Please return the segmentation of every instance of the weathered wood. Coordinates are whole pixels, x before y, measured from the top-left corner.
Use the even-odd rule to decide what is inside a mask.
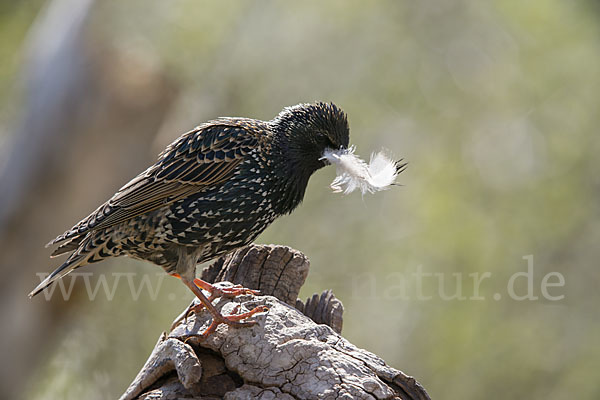
[[[254,315],[257,325],[236,329],[222,324],[208,339],[201,340],[192,335],[205,331],[211,321],[210,314],[204,310],[181,321],[168,335],[163,334],[147,362],[121,400],[186,398],[193,399],[304,399],[323,398],[428,400],[429,396],[420,384],[402,372],[390,367],[378,357],[353,345],[327,325],[318,324],[296,308],[290,297],[300,289],[290,277],[294,276],[303,282],[308,271],[308,260],[300,253],[287,247],[253,245],[222,259],[203,273],[203,277],[218,279],[227,277],[248,287],[248,279],[264,292],[259,296],[244,295],[233,299],[216,299],[214,305],[224,315],[248,311],[259,305],[267,306],[269,311]],[[341,302],[328,290],[320,296],[315,295],[299,307],[309,314],[332,321],[333,309],[341,309]],[[277,266],[280,273],[273,286],[273,277],[268,276]],[[266,293],[281,293],[286,302]],[[232,283],[217,283],[226,287]]]
[[[287,246],[273,245],[268,246],[252,244],[219,259],[208,267],[202,273],[201,278],[212,283],[225,281],[258,290],[264,295],[271,295],[286,303],[295,307],[317,323],[329,325],[336,333],[341,333],[343,322],[343,305],[330,290],[324,291],[321,295],[315,294],[304,302],[298,299],[299,292],[307,277],[310,265],[308,258],[302,253]]]
[[[295,305],[297,309],[318,324],[324,324],[329,326],[337,333],[341,333],[343,322],[342,315],[344,310],[343,305],[340,300],[337,299],[331,290],[325,290],[320,296],[315,293],[303,303],[300,299],[297,299]]]
[[[260,290],[261,294],[273,296],[290,305],[295,305],[301,287],[304,283],[308,274],[310,263],[306,256],[298,251],[286,246],[270,245],[271,246],[251,244],[219,259],[202,272],[201,278],[212,283],[223,281],[239,284],[249,288]]]

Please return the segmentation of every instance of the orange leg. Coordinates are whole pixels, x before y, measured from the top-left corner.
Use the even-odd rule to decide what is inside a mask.
[[[182,318],[177,319],[172,326],[172,330],[182,319],[186,320],[190,313],[196,313],[205,307],[213,315],[213,321],[206,331],[199,335],[189,335],[192,336],[198,336],[205,338],[217,329],[218,325],[223,323],[235,327],[249,326],[254,325],[257,321],[247,321],[241,322],[241,320],[248,318],[257,313],[269,310],[264,306],[259,306],[248,312],[234,315],[225,316],[218,312],[212,304],[212,300],[219,297],[233,298],[240,295],[249,294],[258,295],[259,291],[248,289],[239,285],[229,288],[218,288],[211,284],[200,279],[194,279],[192,283],[182,279],[182,281],[200,300],[201,304],[190,305]],[[208,299],[202,292],[202,288],[210,293],[210,297]],[[170,274],[177,278],[181,278],[177,273]]]
[[[258,295],[260,294],[260,291],[246,288],[240,285],[236,285],[232,287],[224,288],[219,288],[207,282],[197,278],[193,280],[197,286],[207,291],[211,294],[209,298],[211,301],[218,297],[234,298],[238,296],[247,294]]]
[[[260,291],[247,288],[240,285],[236,285],[232,287],[223,288],[219,288],[203,280],[197,278],[193,281],[198,287],[209,292],[210,294],[209,300],[213,300],[220,297],[233,298],[242,295],[249,294],[256,295],[260,295]],[[180,274],[174,273],[170,275],[176,278],[181,279]]]

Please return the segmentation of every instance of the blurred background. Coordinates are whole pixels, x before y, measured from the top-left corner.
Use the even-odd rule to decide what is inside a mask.
[[[303,251],[311,260],[311,269],[302,297],[331,288],[345,305],[344,337],[418,379],[435,399],[600,399],[599,243],[600,143],[597,132],[600,119],[600,9],[596,1],[357,1],[255,2],[187,1],[0,0],[0,241],[1,397],[36,399],[111,399],[119,396],[138,372],[157,340],[192,297],[184,287],[151,264],[120,258],[80,270],[93,275],[64,281],[73,290],[67,301],[57,291],[48,302],[41,295],[29,301],[26,294],[61,261],[51,259],[43,244],[78,221],[156,159],[156,155],[176,137],[201,122],[223,115],[271,119],[285,106],[317,100],[333,101],[348,113],[352,140],[361,156],[384,147],[411,164],[398,181],[404,185],[372,196],[333,194],[328,186],[336,173],[331,167],[318,172],[311,180],[304,203],[295,213],[276,221],[257,242],[284,244]],[[144,283],[157,290],[131,291]],[[115,291],[103,290],[101,278]]]

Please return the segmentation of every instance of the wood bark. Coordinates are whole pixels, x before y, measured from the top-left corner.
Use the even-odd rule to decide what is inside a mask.
[[[304,303],[297,298],[299,290],[308,274],[309,261],[303,254],[288,247],[278,246],[252,245],[222,258],[202,272],[202,278],[211,281],[229,281],[216,283],[223,287],[239,284],[261,290],[260,296],[245,295],[230,299],[221,298],[214,301],[215,307],[225,315],[248,311],[260,305],[268,307],[268,311],[254,315],[255,325],[236,329],[222,325],[207,339],[199,339],[193,335],[203,332],[211,322],[210,313],[202,311],[183,320],[169,333],[162,333],[148,360],[120,400],[145,399],[303,399],[328,398],[425,400],[430,399],[424,388],[413,378],[389,366],[379,357],[348,342],[341,334],[343,306],[330,290],[313,296]]]

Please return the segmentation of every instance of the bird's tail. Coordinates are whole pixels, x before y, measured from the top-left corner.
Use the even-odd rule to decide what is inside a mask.
[[[31,298],[71,272],[75,269],[88,264],[99,261],[113,254],[107,254],[105,246],[106,242],[94,243],[94,241],[91,234],[88,234],[73,253],[69,256],[67,260],[40,283],[28,296]]]

